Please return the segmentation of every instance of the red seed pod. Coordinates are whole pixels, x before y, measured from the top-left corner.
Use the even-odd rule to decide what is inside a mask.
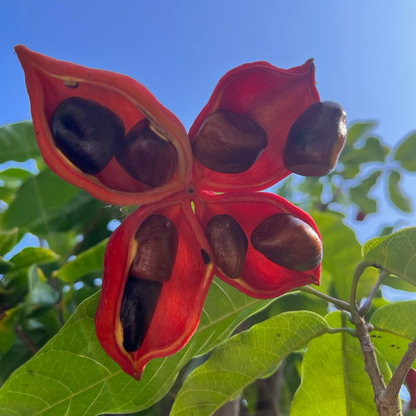
[[[258,298],[273,298],[305,284],[319,284],[320,257],[308,254],[306,260],[297,254],[296,263],[303,263],[302,267],[285,267],[263,250],[265,231],[260,232],[260,238],[254,230],[276,215],[292,218],[314,234],[314,247],[320,247],[320,238],[314,222],[306,213],[278,196],[252,191],[266,189],[290,173],[283,164],[282,155],[289,129],[305,109],[319,100],[314,78],[313,60],[295,68],[283,70],[264,62],[243,65],[227,73],[219,82],[207,104],[194,122],[188,136],[177,118],[166,109],[140,84],[125,76],[55,60],[17,46],[16,51],[24,69],[37,141],[46,163],[59,176],[107,203],[140,205],[112,234],[105,250],[103,284],[95,319],[97,337],[104,350],[128,374],[139,380],[147,362],[156,357],[165,357],[176,352],[187,343],[197,326],[205,297],[214,272],[223,280],[248,295]],[[290,221],[274,227],[281,236],[294,229]],[[284,255],[290,257],[299,247],[292,243]]]

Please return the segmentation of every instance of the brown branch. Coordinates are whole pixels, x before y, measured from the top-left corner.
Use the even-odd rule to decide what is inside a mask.
[[[416,339],[408,344],[408,348],[407,350],[401,359],[386,389],[382,395],[381,400],[385,406],[395,406],[398,401],[398,397],[401,386],[403,383],[407,373],[416,357]]]
[[[26,347],[31,353],[32,355],[36,354],[39,349],[26,334],[21,326],[22,325],[16,325],[14,329],[14,331],[18,338],[23,342]]]

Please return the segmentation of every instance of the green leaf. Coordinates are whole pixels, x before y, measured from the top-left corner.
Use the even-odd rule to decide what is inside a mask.
[[[0,254],[3,255],[7,253],[17,244],[18,234],[18,228],[14,228],[8,231],[1,231],[0,229]]]
[[[36,414],[51,415],[96,415],[102,413],[127,413],[148,408],[167,393],[175,380],[180,369],[194,356],[204,354],[221,342],[247,317],[268,305],[273,300],[256,300],[245,295],[215,278],[209,291],[197,331],[186,346],[173,356],[151,360],[147,365],[142,379],[139,383],[122,372],[118,365],[109,358],[99,345],[95,335],[94,324],[94,316],[98,300],[98,293],[81,304],[56,337],[46,344],[44,348],[9,378],[0,391],[0,407],[3,416],[32,416]],[[23,390],[25,394],[25,400],[20,396]]]
[[[365,214],[369,214],[373,213],[377,211],[377,201],[374,199],[367,196],[373,186],[375,185],[382,172],[380,171],[376,171],[366,178],[358,185],[356,187],[350,188],[350,195],[352,202],[356,204]]]
[[[89,273],[102,270],[103,264],[104,252],[108,239],[106,239],[93,247],[81,253],[73,260],[64,264],[53,276],[56,277],[66,282],[74,282]]]
[[[172,407],[171,416],[188,416],[190,407],[194,416],[210,415],[226,402],[231,400],[248,385],[264,374],[269,372],[270,367],[274,366],[290,353],[303,347],[312,339],[324,333],[328,326],[326,322],[321,316],[309,311],[300,311],[283,313],[254,326],[250,329],[232,337],[218,347],[207,361],[192,372],[185,380]]]
[[[29,171],[23,169],[15,168],[10,168],[0,172],[0,180],[1,180],[7,184],[16,185],[16,183],[21,182],[22,182],[32,175]]]
[[[29,277],[29,292],[25,303],[29,306],[31,312],[41,307],[47,307],[51,306],[57,302],[59,298],[59,293],[55,290],[49,285],[47,280],[40,269],[35,266],[31,266],[28,273]]]
[[[45,235],[49,232],[48,223],[55,219],[68,215],[74,209],[70,202],[76,194],[81,192],[75,187],[65,182],[49,170],[44,170],[39,175],[31,177],[25,181],[18,191],[15,199],[10,205],[4,215],[3,224],[4,228],[12,228],[16,226],[22,229],[29,231],[37,227],[41,226]]]
[[[336,297],[348,301],[353,274],[356,266],[362,260],[361,251],[361,247],[357,240],[353,231],[342,222],[343,218],[340,214],[329,212],[323,213],[315,211],[312,215],[317,225],[321,235],[323,246],[322,279],[323,283],[332,281]],[[369,296],[368,294],[378,278],[378,274],[376,270],[372,268],[368,268],[364,273],[359,283],[357,297]]]
[[[305,416],[328,415],[345,416],[349,415],[372,416],[378,416],[374,402],[372,386],[367,374],[364,369],[364,361],[358,339],[347,334],[328,334],[312,340],[309,344],[302,363],[302,382],[293,399],[290,414],[292,416]],[[340,312],[334,312],[326,316],[330,327],[351,326]],[[379,363],[380,369],[387,383],[391,376],[389,368],[385,361],[380,356]]]
[[[59,259],[59,256],[51,250],[47,248],[41,247],[26,247],[19,252],[9,260],[15,265],[16,269],[20,269],[31,266],[33,264],[39,264],[51,262]]]
[[[385,237],[376,237],[366,242],[362,248],[363,258],[374,263],[379,267],[405,280],[416,286],[416,227],[407,227]]]
[[[370,333],[371,340],[386,361],[395,366],[397,366],[401,358],[407,349],[409,342],[416,338],[416,301],[401,301],[388,304],[376,310],[369,321],[376,329]],[[416,361],[412,366],[416,369]]]
[[[401,179],[401,174],[397,171],[392,171],[389,176],[388,181],[388,189],[390,198],[396,207],[405,212],[409,214],[412,210],[411,205],[411,201],[405,196],[400,188],[399,183]]]
[[[0,315],[0,354],[5,352],[14,344],[15,338],[14,327],[18,320],[21,309],[20,305],[16,307],[5,311]]]
[[[349,126],[347,136],[346,145],[351,145],[351,146],[363,136],[363,135],[376,126],[376,122],[358,122]]]
[[[32,122],[28,121],[6,125],[0,128],[0,164],[11,160],[19,162],[22,162],[32,158],[36,158],[40,155],[38,147],[36,143]]]
[[[358,165],[362,163],[377,162],[384,162],[387,154],[388,154],[390,150],[387,146],[382,145],[379,139],[375,137],[370,137],[366,139],[364,146],[358,149],[353,149],[347,153],[341,153],[340,162],[346,165]]]
[[[403,141],[399,146],[396,151],[394,159],[401,162],[402,167],[407,170],[412,172],[416,172],[416,133],[414,133],[409,136],[403,140]]]
[[[0,256],[0,274],[2,274],[6,273],[11,270],[15,267],[13,263],[4,259],[4,258]]]

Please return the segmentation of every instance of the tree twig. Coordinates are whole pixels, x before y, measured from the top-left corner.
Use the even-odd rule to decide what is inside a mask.
[[[354,311],[357,316],[356,321],[357,319],[357,323],[359,322],[359,318],[358,309],[356,302],[356,293],[358,282],[365,269],[371,266],[370,262],[366,260],[361,260],[357,265],[354,271],[353,277],[351,285],[350,296],[349,298],[350,310],[353,315],[353,320],[354,318]]]
[[[21,340],[32,355],[36,354],[39,349],[38,348],[27,335],[24,331],[21,325],[20,326],[19,324],[14,327],[14,331],[18,338]]]
[[[368,297],[362,306],[359,310],[359,315],[363,316],[367,313],[370,308],[375,295],[377,292],[380,286],[389,275],[390,277],[390,273],[386,271],[382,271],[379,276],[377,281],[370,293]]]
[[[398,396],[399,392],[407,373],[416,357],[416,339],[408,344],[408,348],[407,350],[401,359],[387,387],[382,395],[381,400],[386,406],[395,406],[398,401]]]
[[[304,286],[296,289],[296,290],[311,294],[332,303],[333,304],[337,307],[342,310],[349,311],[350,309],[349,305],[348,303],[325,294],[318,291],[308,286]]]

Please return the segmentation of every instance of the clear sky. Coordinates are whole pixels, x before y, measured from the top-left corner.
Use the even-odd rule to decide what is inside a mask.
[[[28,101],[22,73],[12,46],[21,43],[34,50],[53,57],[87,66],[120,72],[133,77],[144,85],[189,128],[193,120],[202,108],[220,77],[228,70],[245,62],[265,60],[279,67],[286,68],[301,64],[308,58],[315,58],[317,83],[321,99],[337,101],[345,107],[349,121],[375,119],[380,122],[376,131],[388,145],[394,145],[416,127],[416,2],[412,0],[393,2],[389,0],[256,0],[195,0],[191,1],[131,0],[73,0],[69,2],[60,0],[2,0],[0,4],[0,78],[0,125],[30,118]],[[380,221],[391,222],[392,218],[405,218],[405,226],[415,222],[415,214],[407,216],[383,203],[380,217],[369,216],[361,225],[367,237],[375,235]],[[407,175],[405,189],[416,207],[416,177]]]

